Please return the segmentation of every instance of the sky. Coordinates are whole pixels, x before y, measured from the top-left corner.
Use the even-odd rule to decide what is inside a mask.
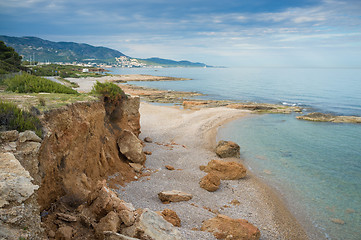
[[[0,35],[17,36],[33,36],[53,41],[69,41],[113,48],[129,56],[139,58],[158,57],[176,60],[187,60],[219,66],[263,67],[361,67],[361,0],[151,0],[145,1],[135,0],[0,0]]]

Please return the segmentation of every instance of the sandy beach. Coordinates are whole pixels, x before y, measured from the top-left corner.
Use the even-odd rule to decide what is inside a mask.
[[[206,165],[211,159],[218,159],[213,150],[216,143],[216,134],[218,127],[226,122],[237,118],[250,116],[248,111],[220,107],[203,109],[197,111],[185,110],[174,107],[157,106],[146,103],[141,103],[141,133],[140,138],[150,137],[154,142],[145,144],[144,151],[151,151],[152,155],[147,156],[144,173],[150,173],[150,176],[145,176],[117,190],[121,199],[133,203],[136,208],[147,208],[157,211],[167,208],[175,210],[183,223],[180,229],[184,239],[215,239],[212,234],[196,230],[201,228],[202,221],[214,217],[218,212],[233,218],[244,218],[259,228],[261,232],[261,239],[307,239],[307,235],[276,194],[249,172],[245,179],[237,180],[222,180],[220,188],[214,192],[209,192],[199,187],[199,180],[207,174],[198,169],[200,165]],[[192,194],[194,198],[189,201],[164,204],[158,199],[157,193],[167,190],[180,190]],[[165,165],[174,166],[176,170],[172,171],[166,169]],[[231,204],[231,200],[237,200],[241,203],[236,206]],[[236,161],[244,161],[237,159],[226,159]]]

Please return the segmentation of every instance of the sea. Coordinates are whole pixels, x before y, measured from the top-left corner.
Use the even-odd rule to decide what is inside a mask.
[[[240,145],[242,158],[249,169],[259,178],[277,191],[290,210],[309,233],[310,239],[361,240],[361,124],[341,123],[310,122],[296,119],[297,113],[292,114],[253,114],[248,117],[232,121],[219,129],[217,139],[236,141]],[[135,69],[119,68],[110,69],[113,74],[148,74],[152,75],[191,78],[189,81],[141,82],[131,82],[135,85],[157,88],[167,90],[190,91],[203,93],[202,99],[229,100],[247,102],[271,103],[302,107],[304,112],[320,112],[341,115],[350,115],[361,116],[361,68],[254,68],[139,68]]]

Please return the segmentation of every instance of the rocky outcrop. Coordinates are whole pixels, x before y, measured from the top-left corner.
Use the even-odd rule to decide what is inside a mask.
[[[313,112],[306,115],[301,116],[297,116],[297,119],[310,121],[323,122],[346,123],[361,123],[361,117],[353,116],[336,116],[329,114],[321,113],[317,112]]]
[[[239,158],[240,156],[240,147],[237,143],[230,141],[219,141],[216,147],[215,151],[218,157],[219,156],[221,158],[228,158],[232,157]]]
[[[219,187],[221,182],[220,179],[220,177],[216,174],[212,172],[209,173],[201,179],[199,183],[201,188],[202,188],[210,192],[214,192],[214,191],[218,190]]]
[[[206,165],[208,166],[200,166],[200,170],[217,175],[220,179],[225,180],[235,180],[243,178],[246,176],[246,169],[242,164],[235,162],[229,162],[218,160],[212,160]]]
[[[137,173],[127,162],[132,158],[133,154],[120,152],[119,146],[127,145],[128,139],[121,139],[125,135],[131,135],[132,141],[141,142],[137,137],[140,132],[139,98],[126,98],[117,103],[89,102],[72,104],[60,109],[53,110],[45,114],[43,118],[47,132],[39,151],[39,170],[42,183],[39,190],[39,203],[43,209],[48,209],[52,203],[61,198],[72,205],[78,205],[85,201],[87,196],[96,187],[96,182],[116,173],[112,179],[115,183],[120,184],[133,180]],[[141,145],[137,144],[137,154],[141,155]],[[144,162],[145,157],[141,156],[137,162]]]
[[[258,240],[260,237],[260,233],[259,229],[250,223],[246,220],[242,219],[233,219],[227,216],[223,215],[218,215],[215,217],[207,220],[202,223],[201,231],[205,231],[212,232],[214,236],[218,239],[237,240]]]
[[[0,239],[17,239],[21,238],[28,239],[38,239],[42,237],[42,232],[39,206],[36,200],[37,196],[36,190],[39,188],[38,183],[34,181],[34,177],[38,176],[38,164],[37,155],[41,139],[32,132],[28,131],[19,134],[17,130],[0,132],[0,223]]]
[[[194,197],[190,194],[181,191],[175,190],[171,190],[173,191],[165,191],[158,193],[158,196],[160,200],[164,203],[175,202],[186,201],[188,201]]]
[[[11,152],[0,153],[0,234],[0,239],[18,239],[22,237],[28,239],[35,239],[41,236],[40,217],[39,210],[34,193],[38,188],[38,186],[32,183],[33,179]]]

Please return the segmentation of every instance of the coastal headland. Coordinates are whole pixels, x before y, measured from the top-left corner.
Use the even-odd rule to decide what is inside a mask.
[[[142,217],[152,211],[174,211],[179,218],[177,229],[181,237],[176,239],[216,239],[216,235],[203,231],[203,223],[218,216],[225,216],[244,221],[253,225],[260,231],[261,239],[309,239],[309,235],[289,210],[277,191],[270,188],[248,170],[246,177],[234,180],[221,180],[217,190],[210,192],[200,187],[200,181],[207,175],[201,168],[214,160],[220,160],[215,151],[217,130],[221,125],[238,118],[252,117],[250,113],[259,112],[287,113],[300,111],[297,107],[289,107],[280,105],[249,103],[237,103],[226,101],[193,100],[200,93],[167,91],[134,86],[125,83],[119,84],[129,98],[114,105],[100,102],[97,98],[87,95],[66,101],[67,105],[57,105],[57,102],[63,102],[63,95],[45,94],[2,94],[1,98],[15,102],[20,106],[26,107],[30,103],[38,101],[40,97],[48,100],[49,108],[37,113],[46,124],[48,130],[44,139],[32,138],[23,143],[19,134],[11,132],[6,133],[10,140],[4,140],[2,148],[10,162],[19,160],[24,166],[23,172],[30,172],[29,180],[36,179],[31,187],[39,190],[31,195],[31,210],[40,209],[46,235],[51,239],[66,235],[82,237],[106,236],[105,231],[128,233],[129,237],[138,235],[132,232]],[[183,192],[191,196],[187,201],[164,203],[158,197],[161,192],[174,190]],[[79,85],[78,91],[86,93],[91,91],[93,84],[97,81],[119,81],[112,78],[100,78],[70,79]],[[222,161],[243,164],[246,160],[241,157],[222,158]],[[122,231],[117,227],[109,230],[107,223],[115,224],[113,220],[120,217]],[[172,106],[161,106],[148,103],[143,101],[170,103],[177,104]],[[31,155],[27,155],[28,145],[36,145],[31,141],[37,141],[36,148]],[[4,211],[9,214],[18,206],[10,205]],[[39,216],[34,216],[34,229],[40,224]],[[113,216],[115,212],[119,211],[119,216]],[[35,198],[40,205],[36,207]],[[13,190],[18,191],[15,184]]]

